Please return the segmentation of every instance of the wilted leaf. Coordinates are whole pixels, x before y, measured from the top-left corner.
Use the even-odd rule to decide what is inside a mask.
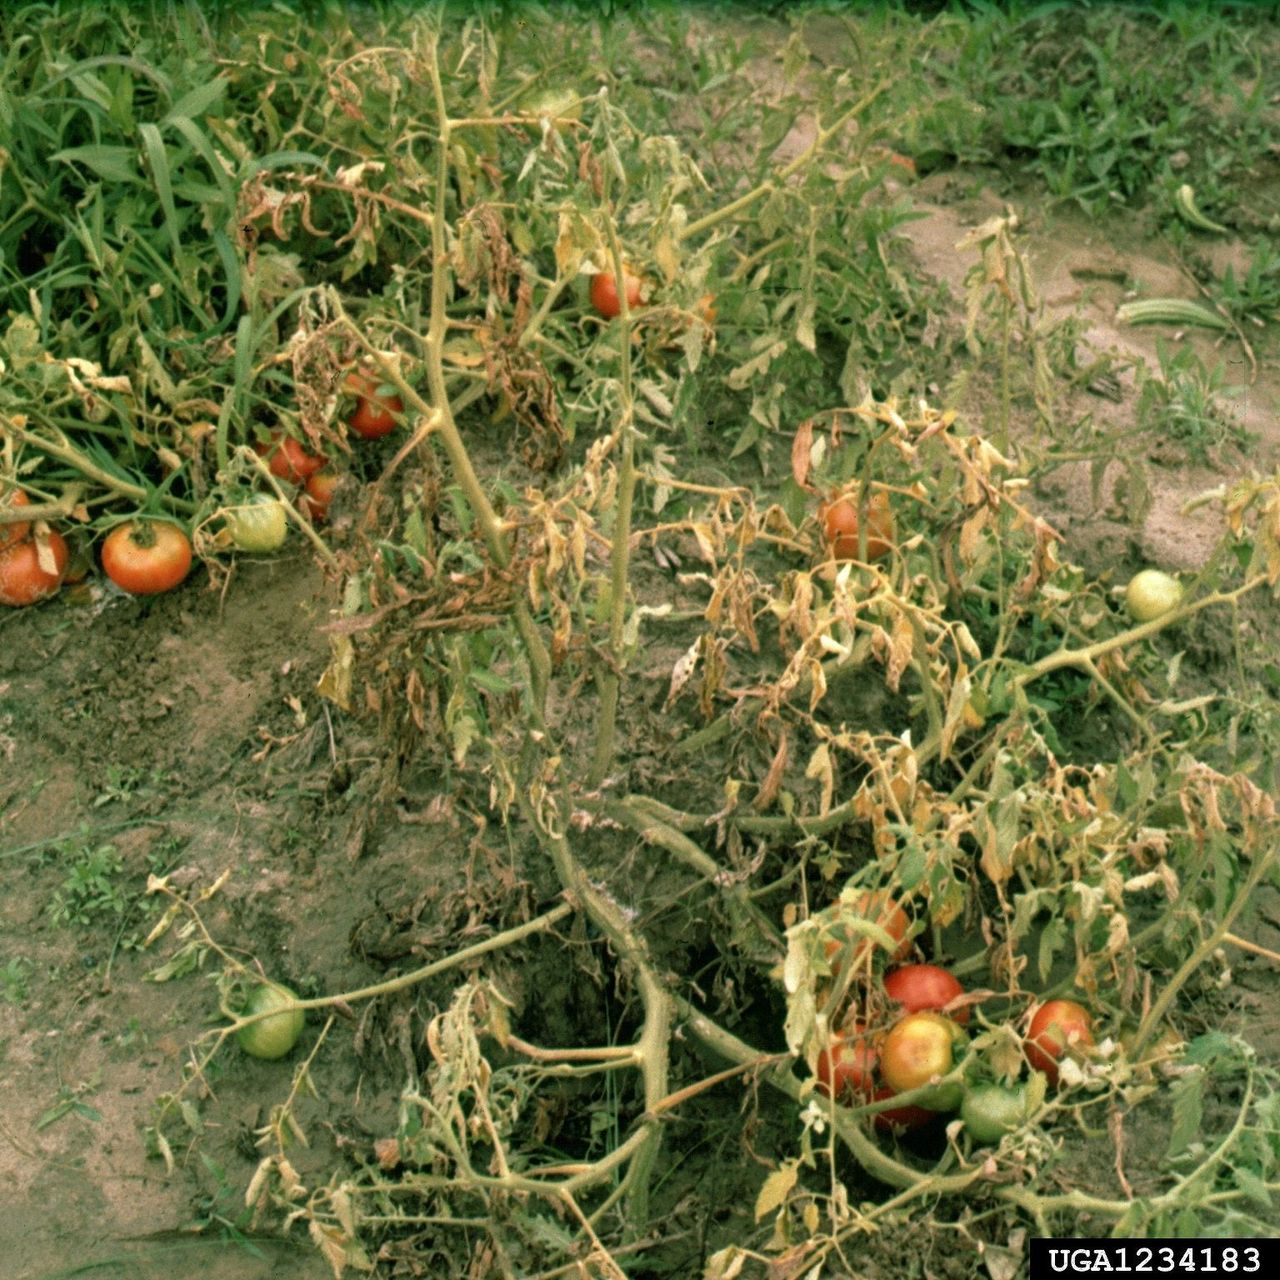
[[[755,1208],[755,1220],[759,1221],[783,1204],[796,1183],[798,1175],[798,1165],[794,1162],[788,1162],[767,1176],[759,1192]]]

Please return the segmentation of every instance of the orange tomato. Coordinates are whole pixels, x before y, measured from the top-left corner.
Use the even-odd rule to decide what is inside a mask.
[[[303,484],[307,478],[324,467],[327,459],[321,455],[312,454],[298,441],[280,431],[275,431],[267,444],[255,444],[255,451],[267,460],[271,474],[295,484]]]
[[[180,528],[166,521],[141,519],[123,523],[112,530],[104,540],[101,553],[103,569],[112,580],[125,591],[137,595],[157,594],[173,588],[185,578],[192,564],[192,548],[189,538]]]
[[[327,517],[334,494],[341,480],[340,473],[332,471],[320,471],[308,478],[298,502],[299,510],[315,523],[323,522]]]
[[[846,497],[837,498],[822,505],[819,510],[819,516],[823,523],[826,540],[836,561],[857,559],[860,554],[860,521],[856,498]],[[867,523],[866,554],[867,561],[874,561],[887,556],[893,547],[894,523],[888,495],[878,490],[871,494],[866,504]]]
[[[906,911],[884,890],[867,890],[855,897],[848,905],[841,908],[834,931],[837,936],[826,941],[824,953],[832,967],[833,975],[838,981],[846,963],[856,963],[866,956],[875,945],[869,937],[841,925],[844,918],[866,919],[874,922],[886,931],[894,942],[899,944],[891,957],[891,963],[899,962],[910,954],[910,943],[905,940],[910,923]]]
[[[35,538],[13,543],[0,550],[0,603],[14,607],[26,606],[55,594],[61,586],[69,555],[67,543],[57,531],[50,531],[43,540],[52,556],[54,571],[50,572],[40,561],[38,542]]]
[[[616,278],[612,270],[593,274],[590,285],[590,301],[598,314],[607,319],[615,318],[621,313],[621,307]],[[639,305],[644,278],[633,274],[624,265],[623,274],[628,308],[633,309]]]
[[[344,390],[356,397],[357,403],[349,424],[354,433],[364,439],[377,439],[390,433],[397,426],[404,407],[402,399],[374,373],[364,370],[350,372],[344,381]]]
[[[30,523],[26,521],[0,523],[0,549],[22,541],[27,538],[30,532]],[[31,504],[25,492],[17,487],[11,489],[7,486],[0,486],[0,510],[11,510]]]
[[[1059,1076],[1058,1063],[1070,1045],[1084,1047],[1093,1046],[1092,1018],[1086,1009],[1077,1002],[1068,1000],[1051,1000],[1040,1006],[1032,1018],[1025,1045],[1026,1056],[1032,1067],[1045,1073],[1051,1083],[1056,1083]]]

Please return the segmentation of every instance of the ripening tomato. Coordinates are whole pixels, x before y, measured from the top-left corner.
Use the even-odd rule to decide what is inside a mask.
[[[377,439],[390,433],[397,425],[404,408],[403,401],[390,384],[383,383],[375,373],[362,370],[349,373],[343,383],[344,390],[356,397],[357,403],[349,424],[354,433],[364,439]]]
[[[924,1087],[952,1070],[967,1038],[962,1030],[950,1019],[934,1011],[922,1011],[907,1015],[892,1026],[880,1041],[880,1073],[884,1083],[897,1093]],[[940,1087],[920,1100],[920,1104],[933,1111],[955,1110],[964,1094],[962,1086],[955,1084]]]
[[[30,522],[26,521],[0,522],[0,549],[25,540],[30,534]],[[21,489],[0,485],[0,511],[12,511],[18,508],[30,505],[30,501],[26,493]]]
[[[819,515],[823,523],[826,540],[836,560],[859,559],[860,523],[856,498],[841,497],[820,506]],[[874,491],[866,503],[868,527],[867,532],[866,557],[868,561],[875,561],[888,555],[893,546],[894,523],[888,495],[881,491]]]
[[[255,452],[266,459],[271,473],[294,484],[303,484],[307,478],[324,467],[327,461],[324,456],[310,453],[300,442],[282,432],[273,432],[269,442],[254,444]]]
[[[907,914],[885,889],[863,891],[847,904],[841,906],[834,930],[835,936],[825,943],[824,953],[832,968],[834,978],[839,978],[847,960],[857,962],[869,953],[876,944],[867,936],[843,925],[844,919],[866,919],[878,924],[898,946],[889,959],[897,963],[910,954],[910,943],[905,940],[909,925]]]
[[[1031,1021],[1024,1047],[1028,1061],[1032,1067],[1045,1073],[1051,1083],[1056,1083],[1059,1076],[1058,1062],[1063,1056],[1069,1046],[1087,1047],[1093,1045],[1092,1018],[1086,1009],[1077,1002],[1059,999],[1046,1002],[1038,1008]]]
[[[886,974],[883,985],[887,995],[902,1006],[903,1010],[908,1013],[924,1010],[942,1010],[955,999],[964,994],[964,987],[950,972],[936,965],[922,963],[904,966]],[[957,1024],[967,1025],[971,1011],[964,1005],[949,1015]]]
[[[875,1086],[876,1052],[862,1025],[856,1023],[848,1033],[836,1033],[819,1055],[817,1066],[817,1089],[825,1096],[847,1104],[856,1102],[870,1096]]]
[[[590,301],[598,314],[607,319],[615,318],[621,313],[621,307],[615,274],[610,270],[592,275],[590,286]],[[633,274],[624,265],[623,274],[628,308],[633,309],[639,305],[644,282],[642,277]]]
[[[872,1115],[873,1125],[882,1132],[897,1132],[919,1128],[936,1120],[939,1113],[913,1103],[894,1108],[887,1108]],[[877,1102],[887,1100],[895,1096],[895,1091],[881,1085],[872,1091],[870,1100]]]
[[[340,473],[332,471],[321,471],[309,477],[299,498],[298,503],[300,511],[315,523],[323,522],[327,517],[333,498],[341,479]]]
[[[149,595],[167,591],[181,583],[192,565],[192,546],[184,531],[168,521],[141,519],[126,522],[113,529],[104,540],[101,555],[103,568],[112,581],[132,595]]]
[[[279,549],[285,541],[287,529],[287,517],[284,505],[278,498],[264,493],[252,493],[244,501],[221,509],[234,545],[239,550],[251,553],[268,553]]]
[[[237,1039],[244,1052],[256,1058],[274,1060],[284,1057],[292,1050],[303,1028],[305,1015],[302,1009],[289,1009],[271,1015],[241,1028],[237,1033]],[[281,984],[267,983],[254,988],[241,1015],[248,1016],[280,1008],[297,999],[295,993]]]
[[[0,603],[14,607],[26,606],[55,594],[61,586],[69,555],[68,546],[59,533],[51,530],[47,535],[14,543],[0,550]],[[40,545],[43,541],[45,564],[41,563]]]

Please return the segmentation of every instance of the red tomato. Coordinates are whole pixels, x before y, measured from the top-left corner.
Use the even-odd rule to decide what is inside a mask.
[[[909,920],[903,908],[884,890],[867,890],[841,909],[842,916],[870,920],[881,926],[899,946],[891,955],[891,962],[902,961],[910,952],[910,943],[905,941]],[[832,967],[833,977],[839,977],[847,960],[858,961],[876,945],[866,936],[842,927],[838,918],[835,928],[836,936],[825,943],[825,954]]]
[[[274,475],[295,484],[302,484],[313,474],[323,468],[327,460],[324,456],[309,453],[301,443],[282,432],[273,432],[270,442],[255,444],[255,452],[267,459],[270,472]]]
[[[884,988],[887,995],[902,1006],[907,1013],[923,1010],[942,1010],[955,999],[965,993],[962,984],[947,970],[931,964],[914,964],[895,969],[884,977]],[[958,1024],[967,1025],[970,1015],[970,1009],[965,1005],[949,1015]]]
[[[862,1026],[856,1023],[850,1033],[833,1035],[829,1044],[820,1054],[817,1065],[817,1089],[825,1096],[847,1104],[856,1102],[870,1096],[873,1090],[877,1055]]]
[[[339,472],[321,471],[309,477],[298,502],[299,510],[315,523],[323,522],[327,518],[332,499],[341,479]]]
[[[30,523],[26,521],[11,523],[0,523],[0,549],[22,541],[27,538],[30,532]],[[0,510],[10,510],[29,505],[29,499],[24,491],[18,488],[10,489],[6,486],[0,486]]]
[[[828,544],[835,559],[847,560],[859,558],[859,539],[860,523],[856,498],[842,497],[821,505],[819,511]],[[868,561],[875,561],[888,555],[893,546],[894,522],[888,496],[881,491],[874,491],[868,499],[866,506],[868,521],[866,556]]]
[[[593,275],[590,286],[590,298],[592,305],[599,315],[607,319],[615,318],[621,313],[621,307],[615,274],[611,270]],[[633,274],[624,266],[623,275],[626,292],[626,298],[629,309],[634,309],[640,302],[643,278]]]
[[[136,595],[148,595],[164,592],[179,584],[186,576],[192,564],[192,547],[187,535],[178,527],[166,521],[144,519],[126,522],[113,529],[104,540],[101,555],[104,571],[122,589]]]
[[[1056,1083],[1059,1075],[1058,1063],[1070,1045],[1085,1047],[1093,1045],[1092,1018],[1086,1009],[1078,1003],[1070,1000],[1051,1000],[1038,1008],[1031,1021],[1024,1047],[1027,1058],[1032,1067],[1045,1073],[1051,1083]]]
[[[880,1042],[880,1072],[883,1080],[896,1094],[923,1087],[951,1071],[955,1063],[957,1050],[965,1041],[965,1035],[952,1020],[934,1011],[923,1011],[909,1014],[891,1027]],[[952,1110],[959,1104],[964,1092],[960,1085],[939,1089],[935,1095],[921,1101],[931,1110]]]
[[[0,603],[16,607],[29,605],[56,593],[61,585],[69,554],[66,542],[56,531],[50,531],[43,540],[51,554],[55,571],[51,573],[41,564],[37,539],[29,539],[9,545],[0,550]]]
[[[872,1117],[873,1123],[877,1129],[883,1132],[892,1132],[915,1129],[931,1122],[937,1118],[938,1112],[913,1104],[909,1104],[895,1108],[890,1108],[874,1113]],[[871,1093],[870,1100],[880,1102],[896,1096],[892,1089],[882,1086],[877,1088]]]
[[[375,374],[365,371],[353,371],[344,379],[343,389],[357,398],[357,406],[349,422],[353,432],[364,439],[377,439],[390,433],[397,425],[404,408],[402,399]]]

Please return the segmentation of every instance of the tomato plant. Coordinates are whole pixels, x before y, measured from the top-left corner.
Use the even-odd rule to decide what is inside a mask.
[[[322,522],[327,518],[334,494],[340,482],[340,473],[333,471],[319,471],[308,478],[298,504],[301,512],[314,522]]]
[[[51,531],[43,537],[16,542],[0,549],[0,603],[15,607],[26,606],[55,594],[61,586],[69,555],[67,543],[58,532]],[[41,549],[42,541],[44,545],[43,564]]]
[[[936,965],[922,963],[904,966],[887,973],[883,983],[886,994],[908,1013],[924,1010],[943,1010],[951,1001],[964,994],[964,987],[950,972]],[[965,1005],[949,1015],[957,1024],[964,1025],[969,1022],[970,1010]]]
[[[404,407],[402,399],[389,384],[383,383],[376,375],[366,371],[354,371],[348,374],[344,382],[344,390],[356,397],[356,407],[349,423],[351,430],[363,439],[377,439],[389,434],[397,426]]]
[[[845,924],[845,920],[866,919],[880,926],[898,946],[891,954],[891,962],[898,962],[910,954],[910,943],[905,940],[910,921],[902,907],[886,890],[865,890],[841,908],[834,930],[835,936],[825,942],[824,953],[836,978],[842,973],[846,962],[857,962],[867,955],[875,944],[870,938]]]
[[[324,467],[327,461],[324,456],[310,453],[300,442],[282,432],[274,432],[269,442],[256,444],[255,451],[267,460],[271,474],[295,484],[303,484],[307,478]]]
[[[1136,622],[1143,623],[1154,620],[1173,609],[1181,602],[1183,594],[1182,586],[1175,578],[1159,570],[1147,569],[1139,572],[1130,580],[1125,593],[1126,608]]]
[[[263,493],[249,495],[247,501],[222,509],[233,542],[237,549],[252,553],[266,553],[279,549],[285,540],[287,525],[285,506],[279,499]]]
[[[846,496],[824,503],[819,510],[819,516],[822,521],[826,540],[836,560],[858,559],[860,555],[860,521],[857,500]],[[893,549],[894,525],[891,506],[887,495],[880,490],[870,494],[866,504],[867,524],[866,559],[871,562],[885,557]]]
[[[880,1043],[880,1070],[883,1081],[897,1094],[925,1086],[951,1071],[967,1037],[952,1020],[934,1011],[920,1011],[906,1016],[891,1027]],[[937,1111],[952,1110],[959,1104],[963,1091],[960,1085],[949,1085],[938,1088],[920,1102],[929,1109]]]
[[[292,1050],[301,1032],[306,1017],[301,1009],[291,1009],[270,1015],[237,1031],[237,1040],[244,1052],[255,1058],[274,1060],[284,1057]],[[279,1008],[297,999],[296,994],[282,984],[266,983],[258,986],[252,991],[242,1012],[242,1016],[250,1016]]]
[[[607,319],[615,318],[622,312],[615,275],[611,270],[593,274],[590,286],[590,301],[598,314]],[[623,276],[628,307],[632,309],[639,305],[644,282],[642,277],[633,274],[624,265]]]
[[[982,1143],[993,1143],[1020,1126],[1027,1121],[1027,1099],[1025,1086],[1008,1087],[992,1082],[974,1084],[968,1088],[961,1103],[960,1114],[967,1130],[976,1141]]]
[[[871,1095],[875,1085],[874,1075],[877,1062],[877,1054],[861,1025],[856,1024],[849,1032],[833,1035],[829,1044],[819,1055],[817,1066],[817,1089],[826,1096],[847,1103],[855,1102]]]
[[[31,526],[28,521],[0,523],[0,549],[25,540],[29,535]],[[30,505],[29,499],[23,489],[0,487],[0,511],[7,510],[12,511],[17,508]]]
[[[1070,1000],[1051,1000],[1040,1006],[1032,1017],[1025,1044],[1026,1056],[1032,1067],[1045,1073],[1051,1083],[1056,1083],[1059,1075],[1058,1063],[1069,1046],[1087,1047],[1093,1045],[1092,1018],[1086,1009],[1078,1003]]]
[[[192,547],[187,535],[177,526],[166,521],[141,519],[126,522],[113,529],[104,540],[101,553],[103,569],[115,584],[134,595],[158,594],[175,587],[188,575],[192,561]]]

